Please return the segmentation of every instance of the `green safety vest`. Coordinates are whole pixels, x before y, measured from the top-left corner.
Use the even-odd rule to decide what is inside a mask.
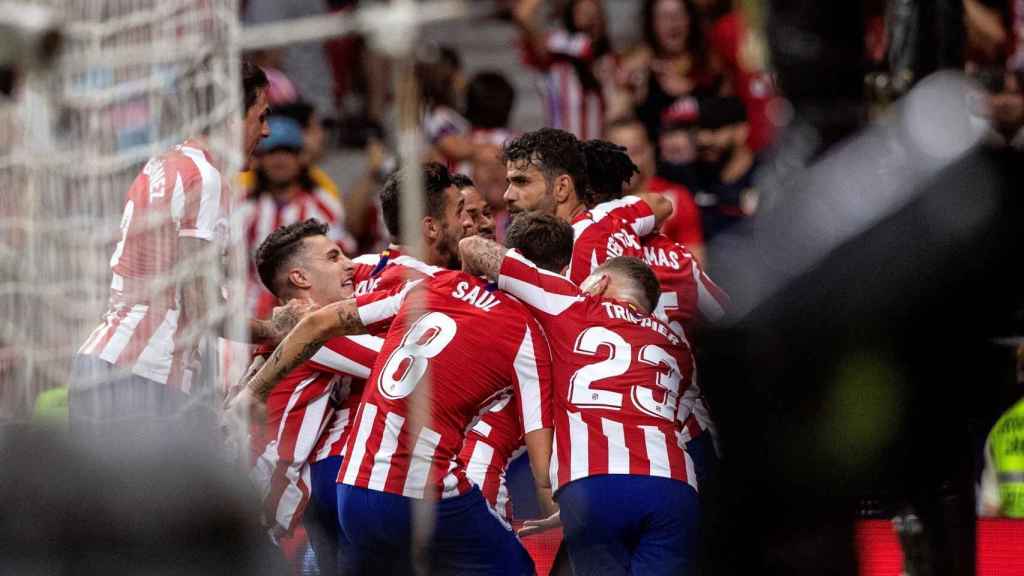
[[[998,420],[989,435],[989,443],[993,464],[996,472],[1001,502],[1001,514],[1006,517],[1017,518],[1024,518],[1024,399],[1021,399]]]

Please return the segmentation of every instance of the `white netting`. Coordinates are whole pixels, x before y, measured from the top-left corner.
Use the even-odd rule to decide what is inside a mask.
[[[20,73],[20,85],[11,98],[0,100],[0,418],[26,418],[39,391],[67,384],[70,360],[106,310],[111,279],[110,257],[122,235],[120,226],[127,190],[147,159],[190,137],[203,136],[226,178],[238,171],[241,149],[237,121],[241,105],[237,47],[238,0],[26,0],[18,4],[51,9],[64,35],[64,48],[54,63]],[[244,266],[226,264],[221,251],[210,250],[179,262],[165,280],[169,284],[199,273],[218,286],[230,279],[243,283]],[[213,306],[202,327],[230,312],[221,306]],[[1,37],[0,44],[15,42]]]

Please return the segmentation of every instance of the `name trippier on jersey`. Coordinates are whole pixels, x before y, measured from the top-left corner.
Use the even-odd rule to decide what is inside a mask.
[[[489,312],[493,310],[497,305],[501,304],[501,300],[496,297],[493,293],[481,288],[480,286],[475,286],[469,289],[470,285],[468,282],[458,282],[451,293],[453,297],[468,303],[484,311]]]
[[[617,319],[636,324],[649,329],[660,334],[669,340],[672,345],[677,346],[680,344],[680,340],[670,328],[650,316],[636,316],[630,309],[625,306],[605,301],[599,302],[610,320],[611,319]]]

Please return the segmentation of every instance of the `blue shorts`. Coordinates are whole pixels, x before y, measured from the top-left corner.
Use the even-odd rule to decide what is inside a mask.
[[[475,488],[466,494],[436,502],[434,532],[424,556],[416,555],[428,562],[431,575],[501,575],[518,576],[535,574],[535,568],[531,558],[512,530],[500,521],[488,507],[479,490]],[[347,564],[353,575],[372,574],[413,574],[412,531],[412,499],[394,494],[337,484],[339,514],[342,528],[349,541],[349,558]]]
[[[569,557],[575,576],[608,575],[686,575],[694,573],[698,535],[699,509],[698,494],[692,486],[677,480],[637,475],[601,475],[578,479],[559,489],[558,500]]]
[[[343,563],[347,546],[340,528],[337,504],[337,476],[343,460],[341,456],[335,456],[313,463],[310,468],[311,488],[310,500],[303,517],[303,522],[317,558],[321,576],[331,576],[344,574]]]
[[[686,443],[686,451],[691,457],[697,478],[697,486],[701,488],[715,477],[718,464],[718,457],[716,453],[712,436],[709,431],[705,431],[696,438]]]

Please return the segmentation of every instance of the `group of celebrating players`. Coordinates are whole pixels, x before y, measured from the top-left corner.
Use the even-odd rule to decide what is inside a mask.
[[[421,259],[403,244],[350,260],[326,235],[326,226],[312,219],[276,229],[254,252],[261,282],[286,306],[313,305],[277,346],[254,363],[254,374],[228,399],[228,413],[249,413],[258,405],[266,409],[252,440],[259,447],[252,475],[263,496],[263,517],[276,537],[305,522],[323,574],[406,574],[420,567],[439,574],[533,574],[536,568],[519,539],[560,524],[569,563],[574,574],[685,574],[693,572],[699,516],[696,460],[710,424],[697,382],[692,338],[699,325],[722,317],[727,301],[687,249],[657,232],[673,208],[660,195],[622,196],[636,168],[623,149],[601,141],[583,141],[560,130],[543,129],[514,138],[503,147],[509,185],[504,197],[513,216],[503,246],[494,241],[494,223],[469,180],[436,163],[406,168],[422,170],[425,215],[416,234],[423,235]],[[168,293],[162,314],[150,314],[156,305],[130,300],[131,262],[141,243],[169,240],[126,233],[115,257],[111,311],[80,351],[75,370],[96,372],[97,361],[132,367],[132,375],[187,392],[187,359],[153,344],[160,338],[174,337],[191,310],[188,290]],[[192,178],[162,159],[159,178],[152,160],[134,187],[135,203],[172,211],[176,238],[210,240],[222,186],[199,143],[186,143],[169,156],[195,165]],[[525,448],[545,519],[526,522],[518,536],[511,530],[506,468]],[[246,79],[246,147],[266,133],[264,87],[259,72],[242,68]],[[383,219],[393,240],[399,241],[400,175],[394,174],[379,194]],[[87,420],[112,407],[72,392],[72,419],[91,403]],[[155,357],[166,353],[166,371],[155,369]],[[273,331],[252,322],[257,338]],[[166,194],[152,194],[159,186],[174,187]]]

